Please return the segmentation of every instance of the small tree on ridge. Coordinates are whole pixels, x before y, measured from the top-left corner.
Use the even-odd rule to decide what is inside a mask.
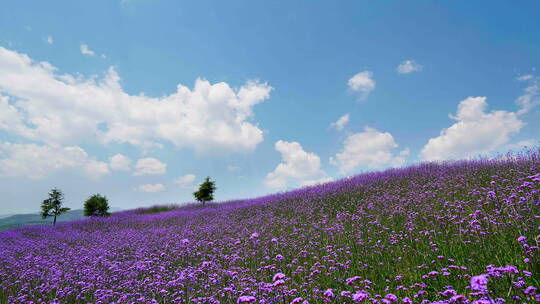
[[[57,216],[70,210],[70,208],[62,207],[64,197],[60,189],[54,188],[49,193],[49,197],[43,201],[41,206],[42,212],[41,214],[44,219],[48,217],[53,216],[54,218],[53,225],[56,225]]]
[[[214,181],[210,181],[210,177],[206,177],[205,181],[199,185],[199,190],[193,193],[194,196],[197,201],[202,202],[203,206],[204,206],[206,201],[212,201],[214,197],[213,196],[214,191],[217,189]]]
[[[84,204],[84,215],[87,216],[106,216],[110,215],[109,211],[109,207],[108,200],[106,197],[99,194],[94,194],[87,199]]]

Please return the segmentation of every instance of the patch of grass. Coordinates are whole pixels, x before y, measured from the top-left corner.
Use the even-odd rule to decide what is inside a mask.
[[[161,213],[171,211],[179,208],[178,206],[174,205],[166,205],[164,206],[153,206],[148,208],[140,209],[136,209],[134,212],[137,214],[150,214]]]

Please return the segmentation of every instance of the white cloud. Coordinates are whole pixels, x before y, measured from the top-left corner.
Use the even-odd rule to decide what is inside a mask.
[[[90,177],[94,179],[98,179],[102,176],[106,175],[110,173],[109,170],[107,163],[103,162],[95,161],[89,161],[84,167],[86,174]]]
[[[131,162],[132,162],[130,158],[122,154],[117,154],[109,158],[109,165],[112,170],[119,171],[130,171],[131,169]]]
[[[340,131],[342,130],[349,121],[350,117],[348,113],[340,117],[337,121],[332,123],[331,126],[335,128]]]
[[[146,184],[136,187],[136,190],[144,192],[159,192],[165,190],[165,186],[162,184]]]
[[[149,157],[147,158],[143,158],[138,160],[135,166],[136,170],[133,174],[134,176],[151,175],[161,175],[166,173],[166,169],[167,165],[159,160],[154,158]]]
[[[333,181],[334,179],[330,177],[323,177],[323,178],[311,180],[302,181],[301,186],[311,186],[323,184]]]
[[[531,80],[534,76],[531,74],[525,74],[527,75],[523,75],[517,78],[518,81],[526,81]]]
[[[532,139],[526,139],[528,140],[523,140],[503,146],[502,148],[498,149],[501,153],[505,153],[511,150],[514,151],[519,151],[523,149],[524,148],[531,148],[536,147],[540,145],[540,141]]]
[[[409,155],[410,155],[410,150],[409,148],[405,148],[405,149],[400,151],[399,154],[399,156],[401,156],[405,157]]]
[[[539,104],[540,104],[540,100],[539,96],[540,90],[540,77],[535,77],[532,75],[526,75],[519,78],[520,81],[528,81],[529,85],[524,89],[524,94],[518,97],[516,103],[522,108],[517,111],[518,115],[526,114],[533,108]]]
[[[9,103],[9,97],[0,95],[0,130],[12,130],[16,132],[24,132],[23,125],[22,121],[17,108]]]
[[[319,167],[321,166],[320,159],[316,154],[304,151],[301,145],[297,142],[288,142],[280,140],[275,144],[275,149],[281,153],[282,162],[275,168],[275,170],[267,174],[264,182],[267,187],[274,188],[282,188],[287,186],[290,181],[298,181],[300,182],[324,175],[326,173]]]
[[[423,67],[421,65],[417,63],[413,60],[405,60],[396,68],[397,72],[401,74],[409,74],[415,72],[421,71]]]
[[[472,157],[479,154],[485,154],[495,150],[503,145],[508,143],[512,135],[518,133],[524,124],[518,117],[517,113],[505,111],[498,111],[486,112],[487,104],[485,97],[469,97],[459,103],[456,115],[449,116],[456,121],[453,125],[448,128],[442,130],[439,136],[429,140],[420,153],[420,157],[425,160],[434,161],[465,158]]]
[[[0,125],[5,130],[30,140],[53,144],[67,145],[80,144],[82,139],[86,142],[106,143],[113,142],[132,144],[144,148],[160,146],[165,142],[170,142],[179,148],[184,147],[192,148],[200,153],[252,152],[263,139],[263,131],[253,122],[253,106],[269,98],[272,89],[269,85],[251,81],[235,90],[223,82],[212,84],[204,79],[197,79],[193,89],[178,84],[175,93],[158,98],[154,98],[143,95],[130,95],[123,90],[120,84],[120,78],[114,69],[110,68],[103,79],[89,78],[58,73],[56,68],[45,62],[34,62],[26,55],[0,47],[0,92],[12,97],[9,104],[6,100],[2,106],[9,109],[11,115],[1,115]]]
[[[196,175],[192,174],[187,174],[175,180],[175,182],[183,188],[189,188],[193,187],[193,183],[196,177]]]
[[[97,179],[105,175],[109,174],[107,163],[98,161],[91,157],[81,148],[77,146],[73,146],[63,147],[55,145],[50,146],[46,145],[28,144],[17,144],[5,142],[0,142],[0,176],[11,177],[28,177],[32,179],[40,179],[60,170],[72,168],[80,169],[90,178]]]
[[[50,36],[47,36],[46,40],[48,44],[52,45],[53,43],[53,37],[49,35]]]
[[[373,79],[373,74],[369,71],[364,71],[359,73],[358,73],[348,80],[348,86],[352,91],[360,93],[359,98],[360,100],[364,100],[367,98],[371,91],[373,91],[377,83]]]
[[[81,44],[80,45],[80,50],[83,55],[88,56],[95,56],[95,52],[89,49],[88,45],[83,43]]]
[[[360,167],[366,167],[371,169],[375,169],[390,166],[400,166],[405,163],[405,156],[409,153],[407,148],[401,152],[396,156],[392,150],[398,147],[392,135],[386,132],[384,133],[369,127],[365,127],[363,132],[356,133],[349,136],[345,139],[343,151],[330,158],[330,163],[338,167],[342,173],[349,173]]]

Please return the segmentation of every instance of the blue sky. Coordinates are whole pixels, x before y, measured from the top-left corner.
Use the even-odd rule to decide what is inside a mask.
[[[14,1],[1,5],[0,18],[0,213],[34,212],[53,186],[64,190],[68,207],[79,208],[87,196],[99,192],[109,197],[111,205],[122,208],[192,201],[193,188],[207,175],[217,180],[217,200],[251,197],[364,172],[417,163],[492,154],[538,144],[540,131],[539,91],[540,87],[540,21],[536,14],[540,9],[538,1],[505,2],[435,1],[396,2],[367,1],[192,1],[106,0],[100,1]]]

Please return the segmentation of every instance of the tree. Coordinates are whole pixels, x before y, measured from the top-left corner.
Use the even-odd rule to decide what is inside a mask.
[[[206,201],[212,201],[214,197],[213,196],[214,191],[217,189],[214,181],[210,181],[210,177],[206,177],[205,181],[199,185],[199,190],[193,193],[194,196],[197,201],[202,202],[203,206],[204,206]]]
[[[41,206],[42,212],[41,214],[44,219],[53,215],[54,219],[53,225],[55,225],[58,216],[70,210],[70,208],[62,207],[64,197],[60,189],[54,188],[49,193],[49,198],[44,200]]]
[[[94,194],[87,199],[84,204],[84,215],[87,216],[108,216],[110,215],[109,211],[109,207],[108,200],[106,197],[99,194]]]

